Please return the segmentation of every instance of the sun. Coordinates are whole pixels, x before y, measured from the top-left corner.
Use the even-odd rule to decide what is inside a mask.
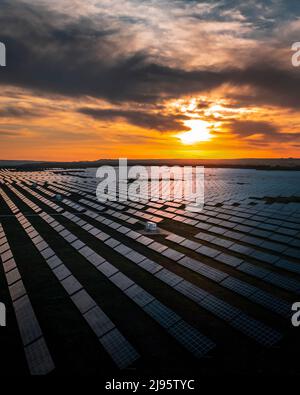
[[[205,121],[193,119],[194,120],[189,120],[184,122],[184,125],[190,128],[192,130],[182,133],[176,136],[181,140],[182,144],[193,144],[199,142],[208,141],[211,137],[210,132],[208,128],[209,127],[209,123]]]

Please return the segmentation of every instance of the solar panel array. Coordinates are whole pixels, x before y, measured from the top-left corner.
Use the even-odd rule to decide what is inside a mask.
[[[256,347],[266,348],[281,344],[281,338],[288,338],[290,327],[291,305],[300,293],[300,268],[299,257],[300,235],[300,209],[296,203],[268,205],[250,197],[257,195],[259,200],[264,196],[262,187],[245,188],[241,192],[227,180],[210,181],[207,186],[207,202],[201,213],[192,213],[184,210],[184,201],[144,200],[140,202],[98,202],[95,193],[97,182],[89,170],[63,171],[59,169],[35,172],[0,171],[1,224],[0,229],[0,255],[30,374],[46,374],[57,369],[55,358],[47,344],[48,325],[40,326],[30,299],[30,281],[24,282],[17,266],[23,267],[25,261],[13,253],[18,248],[9,240],[11,232],[10,221],[16,221],[15,232],[23,232],[54,278],[90,329],[91,336],[98,340],[99,349],[104,351],[118,368],[126,369],[144,359],[153,362],[150,356],[142,354],[141,345],[131,334],[135,325],[139,327],[150,320],[164,339],[170,338],[188,358],[202,358],[207,354],[214,355],[214,350],[222,349],[224,338],[221,333],[224,329],[232,336],[226,337],[227,347],[237,339],[250,349],[253,341]],[[131,322],[132,327],[126,327],[114,309],[122,311],[122,305],[114,306],[106,294],[101,298],[101,287],[90,283],[83,271],[95,270],[93,277],[102,281],[132,303],[132,310],[141,317],[141,322]],[[144,233],[145,221],[157,222],[159,230],[158,234]],[[73,270],[72,262],[67,260],[68,252],[82,265],[81,271]],[[268,193],[282,194],[282,188],[270,184]],[[64,246],[64,254],[61,249],[62,242]],[[53,295],[49,294],[49,304]]]

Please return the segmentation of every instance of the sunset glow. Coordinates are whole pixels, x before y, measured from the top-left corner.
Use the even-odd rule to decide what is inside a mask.
[[[191,120],[185,122],[185,125],[191,128],[191,130],[178,135],[178,136],[181,140],[183,144],[193,144],[199,142],[208,141],[211,137],[210,133],[208,129],[209,124],[207,122],[200,120]]]
[[[69,161],[124,157],[133,158],[245,158],[297,157],[300,146],[300,99],[296,87],[300,85],[300,71],[291,64],[290,41],[300,37],[300,22],[292,12],[283,13],[281,8],[274,3],[271,10],[251,3],[251,7],[237,2],[205,3],[164,0],[145,1],[129,0],[122,4],[116,0],[95,0],[79,1],[63,0],[15,0],[1,5],[1,33],[7,47],[7,67],[0,67],[0,159],[24,159]],[[12,14],[15,21],[13,29],[11,24]],[[283,33],[279,34],[278,25]]]

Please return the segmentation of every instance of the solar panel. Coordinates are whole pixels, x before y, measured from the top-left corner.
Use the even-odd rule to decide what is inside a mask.
[[[256,250],[251,253],[251,257],[252,257],[259,260],[266,262],[270,264],[272,264],[279,260],[279,257],[275,255],[270,254],[260,251],[259,251]]]
[[[56,226],[53,226],[54,223],[53,223],[50,225],[54,227],[53,228],[58,232],[60,232],[65,228],[63,226],[58,223],[57,224]]]
[[[256,237],[254,236],[248,235],[246,235],[240,240],[246,243],[253,244],[251,245],[257,246],[261,246],[264,242],[264,240]]]
[[[253,264],[245,263],[245,262],[237,269],[243,272],[251,275],[255,277],[263,279],[265,277],[270,273],[270,271],[266,269],[259,267]]]
[[[253,248],[250,248],[246,246],[239,244],[236,244],[236,243],[229,247],[229,250],[236,252],[239,252],[237,253],[245,255],[249,255],[253,252]]]
[[[70,243],[73,243],[77,238],[75,235],[71,234],[66,237],[65,238],[66,241]]]
[[[274,265],[276,266],[294,273],[300,274],[300,264],[298,263],[291,262],[283,259],[281,259]]]
[[[237,316],[241,314],[241,311],[237,308],[212,295],[209,295],[200,302],[200,305],[204,308],[212,313],[218,317],[226,321],[230,321]]]
[[[104,263],[98,266],[97,265],[97,269],[107,277],[109,277],[108,278],[112,276],[119,271],[112,265],[108,262],[105,261]]]
[[[62,264],[53,270],[54,275],[55,274],[59,281],[61,281],[65,279],[66,278],[71,275],[71,272],[67,268],[66,266]]]
[[[25,347],[25,352],[26,358],[31,375],[45,375],[49,373],[56,368],[52,359],[45,341],[44,338],[42,338]]]
[[[198,358],[201,358],[214,348],[215,348],[215,343],[187,323],[183,321],[180,321],[177,323],[168,330],[172,336],[174,336],[176,340],[182,344],[185,348]]]
[[[290,248],[283,253],[287,255],[290,257],[297,259],[299,258],[299,249],[294,248]]]
[[[43,241],[42,237],[41,236],[37,236],[33,238],[32,241],[34,244],[38,244]]]
[[[254,319],[245,314],[241,314],[241,315],[234,319],[231,323],[234,327],[242,332],[251,338],[252,338],[262,345],[270,347],[277,343],[282,337],[281,333]]]
[[[215,233],[219,235],[223,235],[226,231],[227,233],[227,229],[223,228],[222,228],[219,226],[213,226],[208,230],[211,232]],[[217,220],[219,223],[219,225],[223,224],[224,221],[221,221]],[[213,240],[215,236],[210,236],[212,237],[211,240],[207,240],[207,241],[211,241]]]
[[[251,231],[252,229],[251,227],[243,225],[236,225],[234,228],[234,229],[239,231],[242,232],[246,233]]]
[[[228,232],[224,233],[224,236],[237,240],[242,239],[240,238],[244,237],[244,234],[232,231],[228,230],[230,231],[226,231]]]
[[[124,291],[125,290],[134,284],[134,282],[129,278],[127,276],[120,272],[117,273],[111,277],[110,278],[111,281],[122,290]]]
[[[87,246],[83,246],[85,247],[81,248],[78,252],[83,256],[86,258],[88,258],[94,254],[95,253],[92,249]]]
[[[37,321],[33,310],[31,304],[27,295],[14,302],[14,307],[19,328],[21,336],[24,346],[28,345],[42,336],[42,333],[39,325]]]
[[[7,244],[7,240],[6,237],[2,237],[1,239],[0,237],[0,246],[4,246],[2,245]]]
[[[135,224],[139,221],[137,219],[133,218],[129,218],[127,222],[131,224]]]
[[[98,235],[100,232],[100,230],[94,227],[93,228],[89,230],[89,233],[93,235],[94,236]]]
[[[184,254],[177,251],[173,249],[169,248],[166,249],[166,250],[162,252],[162,255],[166,256],[166,257],[175,261],[177,261],[184,257]]]
[[[11,251],[9,250],[5,252],[6,253],[1,254],[1,259],[3,263],[4,263],[10,259],[13,258],[13,255]]]
[[[52,270],[61,265],[62,263],[62,261],[55,255],[53,256],[52,257],[47,259],[47,262],[49,266]]]
[[[105,241],[105,244],[112,248],[113,248],[119,245],[120,243],[119,241],[112,238],[109,238],[109,239]]]
[[[48,248],[48,244],[44,241],[41,242],[36,245],[36,248],[41,252],[46,249]]]
[[[266,277],[265,276],[264,280],[284,289],[295,292],[299,292],[300,290],[300,285],[299,281],[284,276],[276,273],[271,273]]]
[[[82,286],[73,275],[71,275],[69,276],[61,282],[61,283],[69,295],[72,295],[81,289],[82,289]]]
[[[194,271],[195,271],[199,268],[200,262],[192,258],[185,256],[185,257],[181,259],[178,263]]]
[[[180,243],[180,245],[190,249],[194,250],[198,249],[201,245],[200,243],[195,242],[191,240],[186,239]]]
[[[163,269],[161,270],[155,274],[155,276],[172,287],[174,287],[183,280],[183,278],[177,275],[166,269]]]
[[[194,226],[195,225],[199,222],[198,221],[191,219],[184,219],[184,221],[183,221],[185,224]]]
[[[102,241],[108,240],[108,245],[118,253],[121,261],[126,254],[142,269],[154,274],[156,278],[172,287],[183,296],[200,305],[199,313],[204,312],[204,307],[216,316],[227,321],[219,324],[230,326],[233,320],[238,327],[236,318],[241,315],[243,310],[247,313],[239,295],[243,295],[249,299],[254,310],[274,313],[274,328],[276,329],[275,313],[280,316],[290,318],[289,295],[285,299],[275,296],[277,287],[283,288],[294,293],[300,292],[300,282],[297,276],[284,275],[284,271],[300,274],[300,266],[294,258],[289,259],[283,252],[293,246],[291,256],[295,257],[295,250],[300,247],[299,234],[300,214],[296,211],[297,205],[272,205],[258,204],[255,209],[248,204],[253,202],[246,197],[247,193],[237,193],[236,186],[232,182],[225,191],[225,196],[220,197],[219,191],[209,191],[206,206],[202,214],[191,214],[170,205],[171,211],[166,210],[165,202],[161,207],[147,205],[146,200],[142,205],[129,202],[121,206],[116,203],[109,203],[104,214],[100,218],[98,213],[86,210],[84,218],[92,218],[104,224],[117,231],[111,234],[120,235],[130,233],[133,250],[123,244],[71,213],[64,212],[64,217],[88,230],[86,243],[91,235]],[[188,238],[166,232],[166,239],[171,243],[164,243],[164,235],[153,237],[118,224],[113,221],[129,221],[129,215],[137,216],[131,222],[138,222],[141,230],[143,222],[153,216],[160,215],[160,220],[170,218],[187,223],[195,224],[189,235],[183,227],[180,232]],[[87,177],[84,184],[81,178],[83,171],[56,176],[53,185],[57,184],[70,192],[70,207],[79,209],[77,202],[79,196],[88,199],[81,201],[84,205],[98,210],[99,206],[94,195],[96,183]],[[209,278],[223,287],[216,289],[220,299],[180,277],[158,264],[164,257],[168,258],[206,277],[194,276],[209,287],[216,287],[209,281]],[[134,282],[123,292],[147,314],[146,308],[158,300]],[[118,269],[109,264],[104,258],[89,250],[83,242],[76,246],[86,252],[86,258],[94,267],[101,266],[100,272],[109,278],[119,273]],[[194,336],[181,318],[167,332],[197,355],[197,346],[190,345]],[[98,306],[83,288],[71,296],[81,314],[86,314]],[[18,217],[23,223],[25,228],[35,244],[46,242],[50,236],[44,228],[45,240],[39,234],[19,212]],[[9,258],[3,265],[10,286],[20,281],[13,258]],[[252,264],[237,257],[243,254],[246,261],[250,252],[264,258],[273,255],[279,258],[274,264],[264,260],[269,266],[258,263]],[[262,280],[269,286],[269,293],[252,286],[250,280],[244,281],[239,280],[238,271]],[[64,264],[56,255],[49,257],[49,245],[41,250],[50,268],[54,271]],[[226,290],[237,292],[236,300],[242,303],[241,310],[222,301],[222,294],[231,294],[234,302],[234,295]],[[202,259],[200,254],[188,252],[195,260],[180,253],[179,243],[193,251],[200,248],[209,259]],[[43,211],[39,216],[62,233],[67,230]],[[52,211],[56,211],[58,207],[43,197],[36,195],[34,199],[38,205],[47,204]],[[0,228],[0,253],[5,254],[9,249],[3,233]],[[23,176],[17,176],[25,180],[18,185],[18,191],[29,185],[26,196],[31,193],[31,183]],[[40,172],[30,176],[34,178],[38,186],[43,184],[44,174]],[[79,242],[76,237],[67,231],[64,238],[69,244]],[[36,210],[37,206],[32,204],[24,196],[16,194],[19,198]],[[143,256],[143,247],[151,245],[153,255],[150,249],[144,249],[154,261]],[[109,333],[116,326],[107,318],[110,323],[107,330],[99,338]],[[61,273],[64,282],[68,283],[71,272]],[[236,269],[237,278],[226,273],[230,267]],[[296,233],[294,238],[284,233],[285,227]],[[184,340],[181,339],[175,328],[183,326],[182,335]],[[282,235],[270,233],[279,225]],[[190,218],[208,222],[200,223],[189,222]],[[138,240],[140,248],[134,247],[134,240]],[[178,223],[169,220],[170,228]],[[153,318],[159,323],[158,315],[152,314]],[[183,207],[183,201],[178,201],[179,208]],[[187,272],[184,268],[179,269],[180,276],[182,271]],[[120,281],[120,288],[127,287]],[[200,346],[198,357],[203,354]],[[118,210],[126,210],[127,216]],[[222,329],[216,323],[217,332]],[[198,231],[200,239],[194,237]],[[99,242],[99,249],[104,244]],[[11,189],[9,180],[7,188]],[[234,202],[241,206],[233,206]],[[226,341],[226,336],[220,338]],[[52,189],[56,193],[63,193]],[[255,262],[253,255],[251,261]]]
[[[103,232],[101,232],[95,236],[97,237],[97,238],[102,241],[107,241],[105,240],[109,239],[110,236]]]
[[[79,291],[72,296],[71,297],[72,300],[82,314],[84,314],[96,306],[96,303],[84,289],[83,289]]]
[[[96,267],[97,267],[106,261],[105,260],[102,256],[101,256],[96,253],[94,253],[94,254],[88,257],[87,260]]]
[[[221,282],[221,285],[237,293],[246,297],[248,297],[252,294],[256,292],[257,292],[258,288],[245,282],[233,277],[230,276]]]
[[[162,266],[153,261],[149,259],[146,259],[140,263],[139,262],[139,266],[146,270],[147,271],[153,274],[157,272],[162,269]]]
[[[155,298],[143,289],[137,285],[135,284],[133,285],[125,291],[125,294],[129,297],[136,303],[141,307],[143,307],[145,306],[154,300]]]
[[[115,327],[115,326],[112,322],[102,310],[97,306],[96,306],[89,310],[86,314],[85,312],[84,317],[87,322],[91,328],[98,338],[102,337],[102,336]]]
[[[218,261],[230,266],[235,267],[239,266],[243,261],[243,260],[233,256],[229,255],[225,253],[222,253],[215,258]]]
[[[19,272],[17,268],[14,268],[16,269],[10,271],[10,272],[6,274],[6,277],[8,285],[11,285],[21,279],[20,273]]]
[[[119,223],[113,222],[110,224],[110,227],[113,229],[117,229],[121,227],[121,225]]]
[[[216,236],[208,234],[201,232],[197,234],[196,233],[195,238],[209,242],[212,242],[216,237]],[[212,229],[209,230],[212,231]]]
[[[173,242],[177,244],[179,244],[183,242],[184,242],[185,238],[175,234],[171,234],[167,236],[166,239]]]
[[[204,223],[200,222],[196,225],[195,225],[196,227],[204,230],[208,230],[212,227],[210,226],[212,225]]]
[[[67,229],[63,229],[65,230],[59,232],[61,236],[65,238],[69,236],[71,234]]]
[[[131,365],[139,358],[139,354],[136,351],[117,329],[114,329],[108,333],[99,340],[103,346],[120,369],[124,369]]]
[[[176,285],[175,288],[176,290],[184,295],[188,298],[192,300],[197,303],[200,303],[201,300],[208,295],[208,293],[195,285],[184,280]]]
[[[199,263],[196,269],[194,269],[196,272],[204,276],[213,280],[213,281],[220,282],[228,276],[228,274],[222,272],[207,265],[203,264],[199,262]]]
[[[148,246],[153,240],[145,236],[142,236],[138,238],[137,241],[142,244]]]
[[[19,281],[10,286],[9,285],[9,290],[11,297],[12,301],[14,301],[22,297],[27,293],[26,291],[22,280],[19,280]]]
[[[132,261],[136,264],[138,264],[144,260],[145,258],[146,257],[141,254],[135,251],[131,250],[130,252],[126,254],[126,258]]]
[[[85,244],[79,240],[77,240],[72,243],[70,244],[77,250],[78,250],[85,246]]]
[[[283,243],[285,243],[289,244],[291,240],[291,237],[289,236],[281,235],[277,234],[273,234],[269,236],[269,239]]]
[[[25,230],[30,236],[31,233],[33,237],[37,236],[38,235],[36,231],[34,229],[29,222],[30,221],[25,220],[23,223],[23,226]],[[33,234],[34,232],[34,236]]]
[[[217,225],[223,222],[224,221],[219,220],[221,219],[213,218],[208,218],[207,221],[208,222],[212,224],[216,224]],[[214,212],[210,212],[209,215],[213,215],[214,217],[215,213]],[[211,231],[211,228],[210,229]]]
[[[250,297],[251,300],[277,313],[282,316],[287,318],[291,316],[291,304],[267,292],[260,290],[259,291],[252,295]]]
[[[141,234],[137,232],[131,230],[131,231],[127,233],[127,236],[135,240],[139,237],[141,236]]]
[[[156,242],[150,243],[148,247],[152,249],[156,252],[161,253],[168,248],[166,247],[168,246],[164,246],[163,244]]]
[[[1,245],[0,249],[0,253],[1,255],[5,252],[11,249],[10,248],[10,247],[8,243],[6,242],[5,244]]]
[[[104,222],[102,223],[109,226],[113,221],[110,220],[106,218],[105,219],[104,218],[102,222]]]
[[[83,226],[83,229],[87,231],[89,231],[94,227],[90,224],[86,223],[87,224]]]
[[[145,309],[144,310],[155,320],[161,325],[166,328],[169,328],[181,319],[176,313],[161,303],[157,300],[155,300],[143,308]]]
[[[118,230],[119,232],[123,234],[126,234],[131,231],[130,230],[129,228],[125,226],[121,226]]]
[[[48,248],[46,249],[42,251],[41,250],[41,255],[45,258],[43,259],[47,259],[52,257],[56,254],[55,253],[51,248]]]
[[[234,242],[225,239],[217,238],[218,237],[214,238],[213,243],[217,245],[225,248],[229,248],[233,243]]]
[[[214,258],[221,253],[220,252],[220,251],[214,249],[210,247],[204,246],[202,246],[196,250],[197,252],[209,257]]]
[[[33,238],[39,235],[37,231],[31,226],[29,227],[28,227],[26,231],[29,237],[32,238]]]
[[[124,256],[127,254],[128,254],[132,251],[131,248],[128,247],[123,244],[119,244],[114,250]]]

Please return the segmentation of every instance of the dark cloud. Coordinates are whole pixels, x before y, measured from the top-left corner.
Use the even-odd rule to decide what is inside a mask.
[[[276,133],[272,134],[270,141],[271,140],[278,142],[288,142],[286,143],[300,141],[300,133],[296,132],[297,133],[282,132],[280,133]]]
[[[236,94],[228,95],[228,97],[237,100],[241,105],[272,105],[289,108],[300,108],[300,98],[297,88],[300,88],[300,74],[299,69],[294,68],[286,69],[281,69],[266,59],[266,63],[262,63],[259,59],[259,63],[250,65],[244,70],[237,71],[231,81],[235,86],[249,86],[254,88],[252,93],[248,95]]]
[[[236,121],[232,121],[226,126],[228,126],[231,132],[240,136],[241,137],[246,137],[257,134],[269,135],[273,135],[278,133],[278,129],[276,125],[273,124],[268,122],[264,122],[245,120],[234,120]]]
[[[264,122],[244,120],[244,121],[239,120],[235,120],[230,122],[226,125],[228,130],[240,138],[245,138],[257,135],[261,135],[263,139],[253,139],[249,140],[249,143],[259,146],[263,146],[271,142],[277,142],[279,143],[300,141],[300,133],[281,132],[279,128],[275,125],[269,122]]]
[[[120,118],[125,120],[129,123],[140,127],[148,129],[152,129],[160,131],[180,131],[189,130],[189,128],[183,125],[182,121],[188,119],[188,117],[182,116],[168,116],[160,114],[154,113],[148,113],[140,111],[132,111],[109,109],[103,109],[81,108],[79,111],[80,113],[91,116],[96,119],[100,120],[109,121],[114,120]]]
[[[24,3],[3,0],[1,7],[1,14],[0,18],[1,32],[0,40],[7,45],[7,67],[2,69],[0,75],[0,84],[23,87],[39,91],[77,97],[84,95],[108,100],[112,102],[128,102],[153,103],[168,99],[210,90],[218,87],[225,83],[238,87],[249,86],[253,88],[254,93],[252,97],[243,97],[250,104],[270,104],[296,108],[300,108],[300,95],[295,87],[300,87],[300,71],[295,69],[283,70],[267,59],[258,59],[256,64],[250,64],[243,69],[221,68],[217,69],[185,70],[160,64],[154,62],[147,52],[130,50],[131,43],[124,41],[122,31],[116,26],[112,27],[102,19],[100,24],[85,17],[81,17],[73,20],[68,16],[37,5],[33,7]],[[253,56],[249,52],[249,59]]]
[[[0,118],[27,118],[41,116],[41,112],[37,110],[30,108],[31,109],[21,107],[19,106],[6,106],[8,107],[0,108]]]

